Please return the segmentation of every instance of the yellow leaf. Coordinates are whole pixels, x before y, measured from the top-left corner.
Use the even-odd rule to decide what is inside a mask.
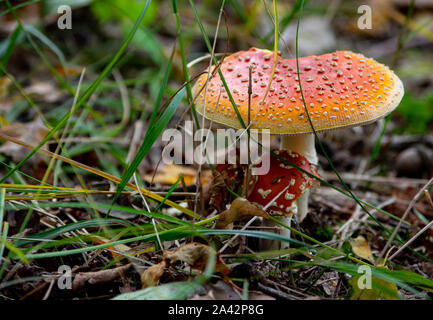
[[[398,289],[395,283],[382,279],[372,276],[371,281],[371,288],[364,288],[359,285],[360,280],[361,276],[355,276],[349,280],[349,283],[352,287],[352,292],[350,300],[379,300],[377,299],[386,300],[400,300],[400,297],[398,293]]]
[[[173,164],[162,167],[158,171],[154,177],[153,174],[148,174],[143,177],[145,181],[150,183],[153,178],[153,182],[156,183],[171,185],[177,181],[182,174],[186,185],[196,184],[196,179],[197,171],[190,167]],[[209,170],[201,172],[201,180],[202,184],[207,184],[210,180],[210,171]]]
[[[374,259],[369,245],[365,238],[363,236],[359,236],[356,238],[351,240],[351,244],[353,252],[358,256],[374,264]]]

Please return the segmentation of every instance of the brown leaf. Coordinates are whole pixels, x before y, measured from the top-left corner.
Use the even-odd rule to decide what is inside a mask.
[[[246,217],[257,216],[262,217],[266,219],[270,219],[268,213],[254,205],[244,198],[239,197],[234,200],[231,205],[230,209],[226,210],[220,214],[220,216],[215,226],[215,228],[219,229],[224,228],[230,224],[234,222],[242,219]]]
[[[208,259],[212,254],[216,255],[216,263],[214,271],[219,272],[225,277],[227,277],[229,273],[229,269],[217,252],[214,249],[207,245],[195,242],[189,243],[182,246],[173,251],[166,251],[163,257],[171,262],[179,260],[183,261],[187,263],[194,269],[196,269],[202,272],[205,270],[208,260]]]
[[[142,289],[146,288],[150,286],[155,286],[158,282],[161,277],[164,273],[167,265],[164,259],[163,261],[155,265],[150,267],[144,271],[141,277],[142,285]]]
[[[192,268],[203,272],[207,265],[208,259],[212,253],[216,256],[216,262],[214,271],[222,274],[226,278],[228,277],[230,270],[216,251],[209,246],[204,244],[193,242],[194,243],[189,243],[182,246],[173,251],[165,251],[163,258],[161,262],[145,270],[142,275],[141,278],[143,288],[156,285],[166,269],[170,264],[179,260],[183,261],[190,265]]]
[[[22,123],[15,123],[4,126],[0,128],[0,133],[23,141],[29,144],[36,145],[43,139],[48,132],[48,130],[39,117],[32,122]],[[21,171],[32,176],[37,179],[42,179],[45,174],[47,166],[46,156],[38,153],[28,160],[22,168]],[[0,141],[0,154],[11,157],[14,162],[19,162],[24,159],[28,152],[26,148],[15,143],[8,141],[3,142],[2,138]],[[47,180],[48,183],[52,183],[51,176]]]
[[[118,244],[113,246],[109,246],[105,249],[109,249],[109,253],[114,257],[123,255],[121,253],[125,253],[132,251],[130,250],[132,249],[128,246],[123,244]],[[100,236],[93,235],[91,238],[95,243],[100,244],[104,244],[112,242],[110,240]],[[120,253],[117,252],[122,252]]]
[[[231,202],[233,195],[227,190],[230,189],[239,194],[243,188],[244,189],[246,165],[240,163],[239,157],[236,164],[217,164],[213,173],[214,176],[212,181],[208,185],[203,188],[204,201],[209,204],[209,213],[216,209],[218,213],[224,210],[226,204]],[[254,183],[254,177],[251,177],[252,184]],[[251,191],[253,186],[251,184],[249,190]],[[235,154],[239,154],[238,150]]]

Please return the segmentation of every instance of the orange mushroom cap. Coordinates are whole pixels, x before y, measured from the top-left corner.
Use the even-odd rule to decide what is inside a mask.
[[[293,214],[296,207],[292,205],[301,195],[305,191],[313,186],[313,181],[311,177],[295,168],[286,164],[276,157],[270,156],[270,170],[268,174],[255,177],[256,181],[253,190],[248,196],[248,200],[257,204],[263,207],[267,205],[279,194],[284,191],[269,207],[269,214],[276,216],[281,216]],[[284,150],[275,150],[276,154],[312,174],[317,175],[315,168],[309,162],[305,157],[296,152]],[[261,166],[260,162],[256,165]]]
[[[397,107],[402,98],[404,91],[402,82],[388,67],[362,55],[348,51],[338,51],[333,53],[299,58],[300,78],[307,109],[317,132],[343,127],[349,127],[367,124],[387,115]],[[258,114],[250,128],[268,129],[275,134],[299,134],[312,132],[303,104],[298,80],[296,59],[284,59],[278,57],[274,77],[266,99],[263,103],[273,65],[273,52],[255,48],[245,51],[240,51],[225,58],[221,66],[221,70],[244,122],[248,120],[248,101],[249,67],[253,65],[252,74],[251,120]],[[208,75],[204,73],[194,86],[194,94],[200,93],[196,101],[196,110],[210,120],[238,129],[242,128],[218,73],[209,80],[205,105],[204,88]]]

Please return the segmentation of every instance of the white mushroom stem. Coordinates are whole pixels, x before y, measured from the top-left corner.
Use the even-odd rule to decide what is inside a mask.
[[[315,147],[315,143],[314,134],[310,134],[294,135],[283,135],[281,139],[281,145],[280,149],[289,150],[294,151],[306,157],[309,162],[314,165],[318,165],[318,160]]]
[[[316,165],[318,164],[318,159],[315,147],[315,140],[314,134],[303,134],[301,135],[283,135],[281,139],[281,144],[280,149],[289,150],[294,151],[304,156],[311,164]],[[307,189],[296,201],[297,211],[297,216],[299,223],[304,219],[308,212],[308,201],[310,190],[311,189]],[[294,215],[288,215],[280,218],[280,221],[289,226],[290,226],[292,217]],[[284,228],[280,233],[284,236],[290,237],[290,230]],[[282,245],[282,247],[288,247],[288,243]]]
[[[271,240],[267,239],[260,239],[260,249],[263,250],[275,250],[289,248],[290,246],[291,245],[287,242],[281,242],[281,247],[280,245],[280,241]],[[290,230],[286,228],[281,227],[271,220],[264,219],[263,222],[263,226],[267,227],[271,227],[275,229],[277,226],[277,230],[278,230],[280,235],[285,237],[290,238]],[[291,226],[291,217],[294,215],[289,215],[278,218],[280,221],[289,226]]]

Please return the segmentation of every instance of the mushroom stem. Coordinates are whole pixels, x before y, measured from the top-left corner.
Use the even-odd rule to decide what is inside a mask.
[[[290,247],[290,244],[287,242],[281,242],[280,246],[280,241],[271,240],[267,239],[261,239],[260,242],[260,249],[263,250],[274,250],[285,249]],[[289,229],[283,227],[279,227],[274,221],[264,219],[263,222],[263,226],[268,227],[279,228],[277,229],[280,235],[285,237],[290,238],[291,233]],[[280,217],[279,220],[283,223],[288,226],[291,226],[292,215],[285,215],[287,216]]]
[[[290,227],[291,226],[291,222],[293,215],[294,214],[289,214],[291,215],[287,215],[280,218],[279,219],[281,222]],[[291,230],[284,227],[281,227],[280,230],[280,235],[285,237],[290,238],[291,234]],[[286,249],[290,247],[290,243],[286,242],[282,242],[281,245],[281,249]]]
[[[281,140],[281,148],[279,149],[289,150],[297,152],[307,158],[310,163],[317,166],[318,160],[315,147],[314,138],[314,134],[302,134],[300,135],[282,135]]]

